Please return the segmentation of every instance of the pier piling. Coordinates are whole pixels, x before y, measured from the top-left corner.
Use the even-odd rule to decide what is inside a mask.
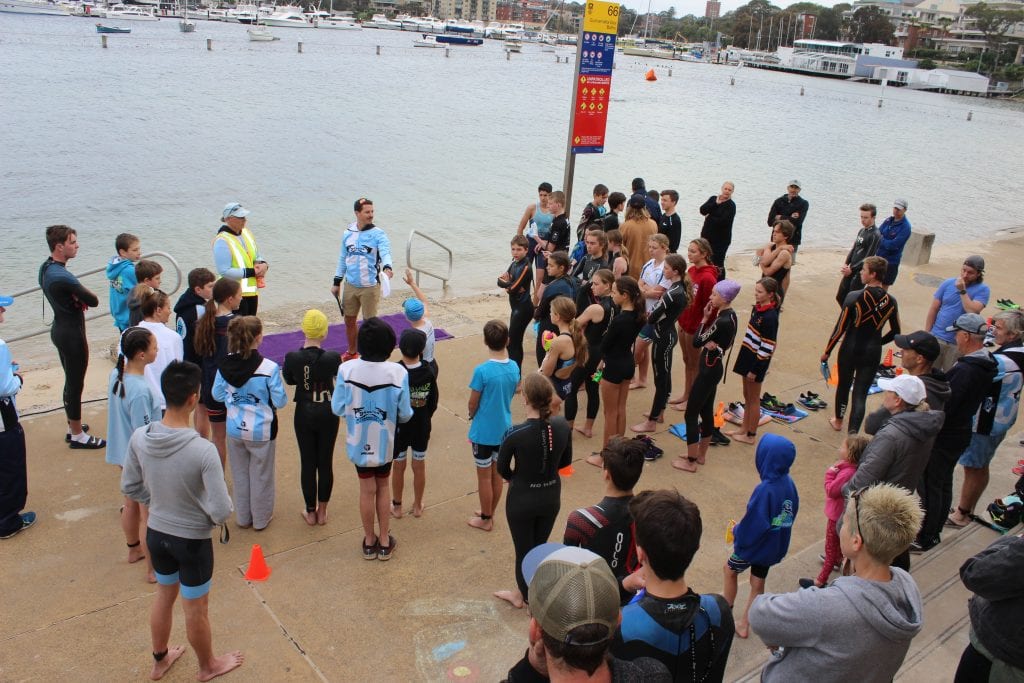
[[[800,91],[800,96],[804,96],[805,95],[805,91],[803,86],[801,86]]]
[[[730,85],[733,86],[735,85],[735,77],[731,77],[730,80]]]
[[[378,57],[381,53],[381,47],[382,46],[378,45],[376,47],[376,55],[378,55]]]
[[[108,47],[107,43],[107,40],[108,36],[106,35],[101,35],[101,42],[102,48],[106,49]]]
[[[672,77],[672,70],[670,67],[668,70],[668,77]]]
[[[299,54],[303,54],[303,42],[299,41],[297,46],[297,50]]]
[[[208,51],[212,51],[212,38],[207,38],[206,41],[206,47]]]
[[[966,119],[968,121],[972,121],[973,111],[968,111],[968,113]]]
[[[448,58],[450,57],[450,49],[446,47],[445,50],[445,57]]]

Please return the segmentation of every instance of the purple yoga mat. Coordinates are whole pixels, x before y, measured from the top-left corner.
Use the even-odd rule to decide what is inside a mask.
[[[304,334],[300,331],[265,335],[259,352],[266,358],[282,365],[286,352],[301,349],[304,341]],[[336,351],[343,353],[347,351],[348,347],[344,324],[329,325],[328,334],[322,345],[324,349]],[[390,325],[395,332],[397,337],[401,335],[402,331],[411,327],[403,314],[379,316]],[[435,327],[435,338],[439,341],[452,338],[452,336],[442,329]]]

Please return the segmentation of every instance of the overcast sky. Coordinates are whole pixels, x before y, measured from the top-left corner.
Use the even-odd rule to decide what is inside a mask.
[[[693,14],[699,17],[704,15],[706,0],[650,0],[650,11],[656,13],[666,10],[674,6],[676,10],[676,16],[680,17],[689,14]],[[635,11],[646,13],[648,6],[648,0],[627,0],[621,4]],[[735,9],[745,4],[749,0],[722,0],[721,14]]]

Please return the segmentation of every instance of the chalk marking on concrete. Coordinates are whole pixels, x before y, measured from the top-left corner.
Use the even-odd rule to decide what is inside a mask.
[[[77,508],[53,515],[56,519],[63,522],[78,522],[102,510],[99,508]]]
[[[431,653],[434,660],[438,662],[446,660],[450,658],[465,648],[466,644],[466,640],[460,640],[442,644],[434,648]]]
[[[258,589],[257,585],[252,582],[247,582],[250,589],[255,596],[259,603],[278,627],[283,635],[292,645],[310,667],[324,683],[328,683],[328,678],[299,642],[291,634],[262,596]]]

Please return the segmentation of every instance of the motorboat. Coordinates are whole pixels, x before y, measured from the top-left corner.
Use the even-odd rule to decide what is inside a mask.
[[[522,42],[518,39],[508,39],[504,41],[504,48],[506,52],[517,53],[522,53]]]
[[[67,16],[70,14],[69,10],[55,3],[44,0],[0,0],[0,12],[27,14],[62,16]]]
[[[180,32],[185,33],[190,33],[195,32],[196,28],[196,23],[191,21],[185,20],[180,20],[178,24]]]
[[[315,26],[308,21],[301,8],[293,6],[284,6],[279,8],[272,14],[260,20],[263,25],[277,27],[308,28],[312,28]]]
[[[106,14],[106,19],[115,19],[125,21],[159,21],[153,9],[137,6],[114,5],[107,9]]]
[[[247,33],[250,41],[255,42],[270,42],[280,40],[280,38],[272,34],[266,27],[257,25],[247,29]]]
[[[127,27],[107,26],[97,23],[96,28],[97,33],[102,34],[131,34],[131,28]]]
[[[438,34],[435,38],[438,43],[453,45],[478,46],[483,44],[483,39],[479,38],[475,38],[464,35]]]
[[[433,48],[441,48],[446,46],[444,44],[437,41],[437,36],[429,34],[421,34],[421,37],[414,39],[413,43],[414,47]]]
[[[257,23],[258,13],[258,9],[256,5],[240,5],[232,10],[227,10],[223,20],[229,22],[250,25]]]
[[[389,30],[401,30],[402,27],[401,22],[389,19],[383,14],[374,14],[369,22],[364,22],[363,26],[373,28]]]
[[[361,30],[362,26],[349,18],[335,17],[329,17],[325,19],[321,19],[316,22],[316,27],[324,29],[345,30]]]
[[[207,16],[208,20],[215,21],[227,21],[227,11],[220,9],[210,9]]]

